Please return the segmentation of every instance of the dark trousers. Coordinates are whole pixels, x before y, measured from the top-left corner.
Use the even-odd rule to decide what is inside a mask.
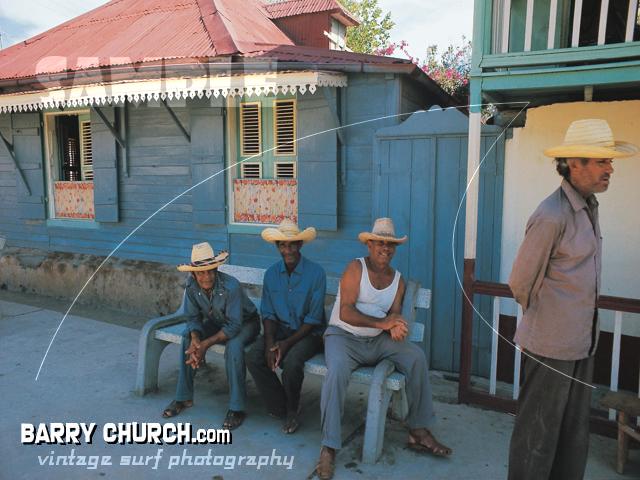
[[[534,355],[533,357],[546,365],[526,356],[524,362],[524,380],[518,401],[518,411],[511,439],[509,458],[509,480],[537,480],[552,479],[565,480],[582,479],[585,471],[588,452],[589,436],[589,418],[592,388],[568,377],[572,377],[586,383],[592,383],[594,356],[579,361],[567,361],[551,359]]]
[[[322,341],[320,336],[310,334],[300,340],[289,349],[279,363],[282,370],[282,384],[277,376],[267,365],[265,355],[265,340],[263,336],[259,337],[247,354],[246,359],[247,367],[255,382],[263,398],[269,412],[276,415],[283,415],[288,412],[296,412],[299,406],[300,394],[304,377],[304,363],[321,350]],[[275,340],[277,341],[287,337],[294,332],[279,328]]]

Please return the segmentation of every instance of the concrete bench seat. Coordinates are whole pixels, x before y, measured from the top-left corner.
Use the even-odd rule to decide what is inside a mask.
[[[383,360],[375,366],[360,367],[352,373],[351,381],[359,384],[370,385],[369,393],[363,450],[363,462],[368,463],[375,463],[381,454],[382,450],[387,411],[391,402],[392,417],[402,421],[408,414],[408,406],[405,389],[405,376],[395,370],[391,361]],[[159,360],[164,348],[171,343],[181,344],[184,330],[185,295],[179,309],[173,314],[149,320],[144,326],[140,335],[136,387],[136,393],[140,396],[157,389]],[[430,290],[420,289],[417,282],[408,280],[403,304],[402,315],[410,323],[409,341],[422,342],[424,334],[424,325],[415,321],[416,307],[430,308]],[[222,266],[248,287],[261,286],[264,270],[229,266]],[[323,353],[316,355],[305,363],[305,373],[324,377],[328,373]],[[328,297],[334,301],[337,293],[338,283],[334,281],[328,281]],[[225,345],[215,345],[208,350],[224,356]],[[333,305],[330,301],[325,307],[325,314],[328,321]],[[259,307],[260,298],[250,298]]]

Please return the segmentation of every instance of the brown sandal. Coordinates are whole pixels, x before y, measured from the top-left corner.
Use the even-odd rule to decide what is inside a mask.
[[[315,471],[317,475],[320,480],[332,480],[335,470],[335,456],[332,456],[327,447],[322,447],[317,465]]]
[[[293,434],[299,428],[300,424],[297,412],[292,412],[287,415],[286,421],[282,428],[282,432],[286,434]]]
[[[224,419],[222,427],[229,430],[233,430],[241,425],[246,417],[245,411],[238,411],[228,410]]]
[[[416,452],[424,454],[429,454],[440,457],[448,457],[453,452],[450,448],[438,442],[432,434],[427,429],[427,434],[419,437],[410,434],[408,443],[407,444],[408,448]],[[424,439],[430,439],[429,445],[424,443]]]
[[[185,401],[181,401],[173,400],[164,410],[162,414],[163,418],[169,418],[173,417],[177,415],[187,408],[193,407],[193,401],[189,400]]]

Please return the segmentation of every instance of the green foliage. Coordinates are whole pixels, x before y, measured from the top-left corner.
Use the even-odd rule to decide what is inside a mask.
[[[394,25],[390,12],[384,13],[378,4],[378,0],[340,0],[343,6],[358,18],[361,23],[356,27],[349,27],[347,31],[347,37],[346,41],[347,47],[355,52],[371,54],[389,44],[390,32]]]

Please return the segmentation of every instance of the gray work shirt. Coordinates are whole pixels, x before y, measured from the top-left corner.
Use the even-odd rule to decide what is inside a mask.
[[[523,318],[516,331],[515,340],[520,346],[533,353],[546,357],[561,360],[579,360],[592,355],[597,344],[598,330],[596,311],[596,304],[600,289],[602,241],[598,220],[598,203],[593,194],[586,200],[564,179],[561,186],[541,203],[528,221],[524,239],[517,254],[509,280],[509,284],[516,300],[523,307]]]
[[[214,287],[210,298],[200,287],[191,275],[188,279],[186,287],[186,311],[185,316],[187,321],[186,332],[198,331],[201,335],[205,334],[210,335],[221,329],[228,338],[233,338],[239,333],[244,322],[259,320],[256,308],[252,301],[248,298],[238,280],[230,275],[217,271]]]

